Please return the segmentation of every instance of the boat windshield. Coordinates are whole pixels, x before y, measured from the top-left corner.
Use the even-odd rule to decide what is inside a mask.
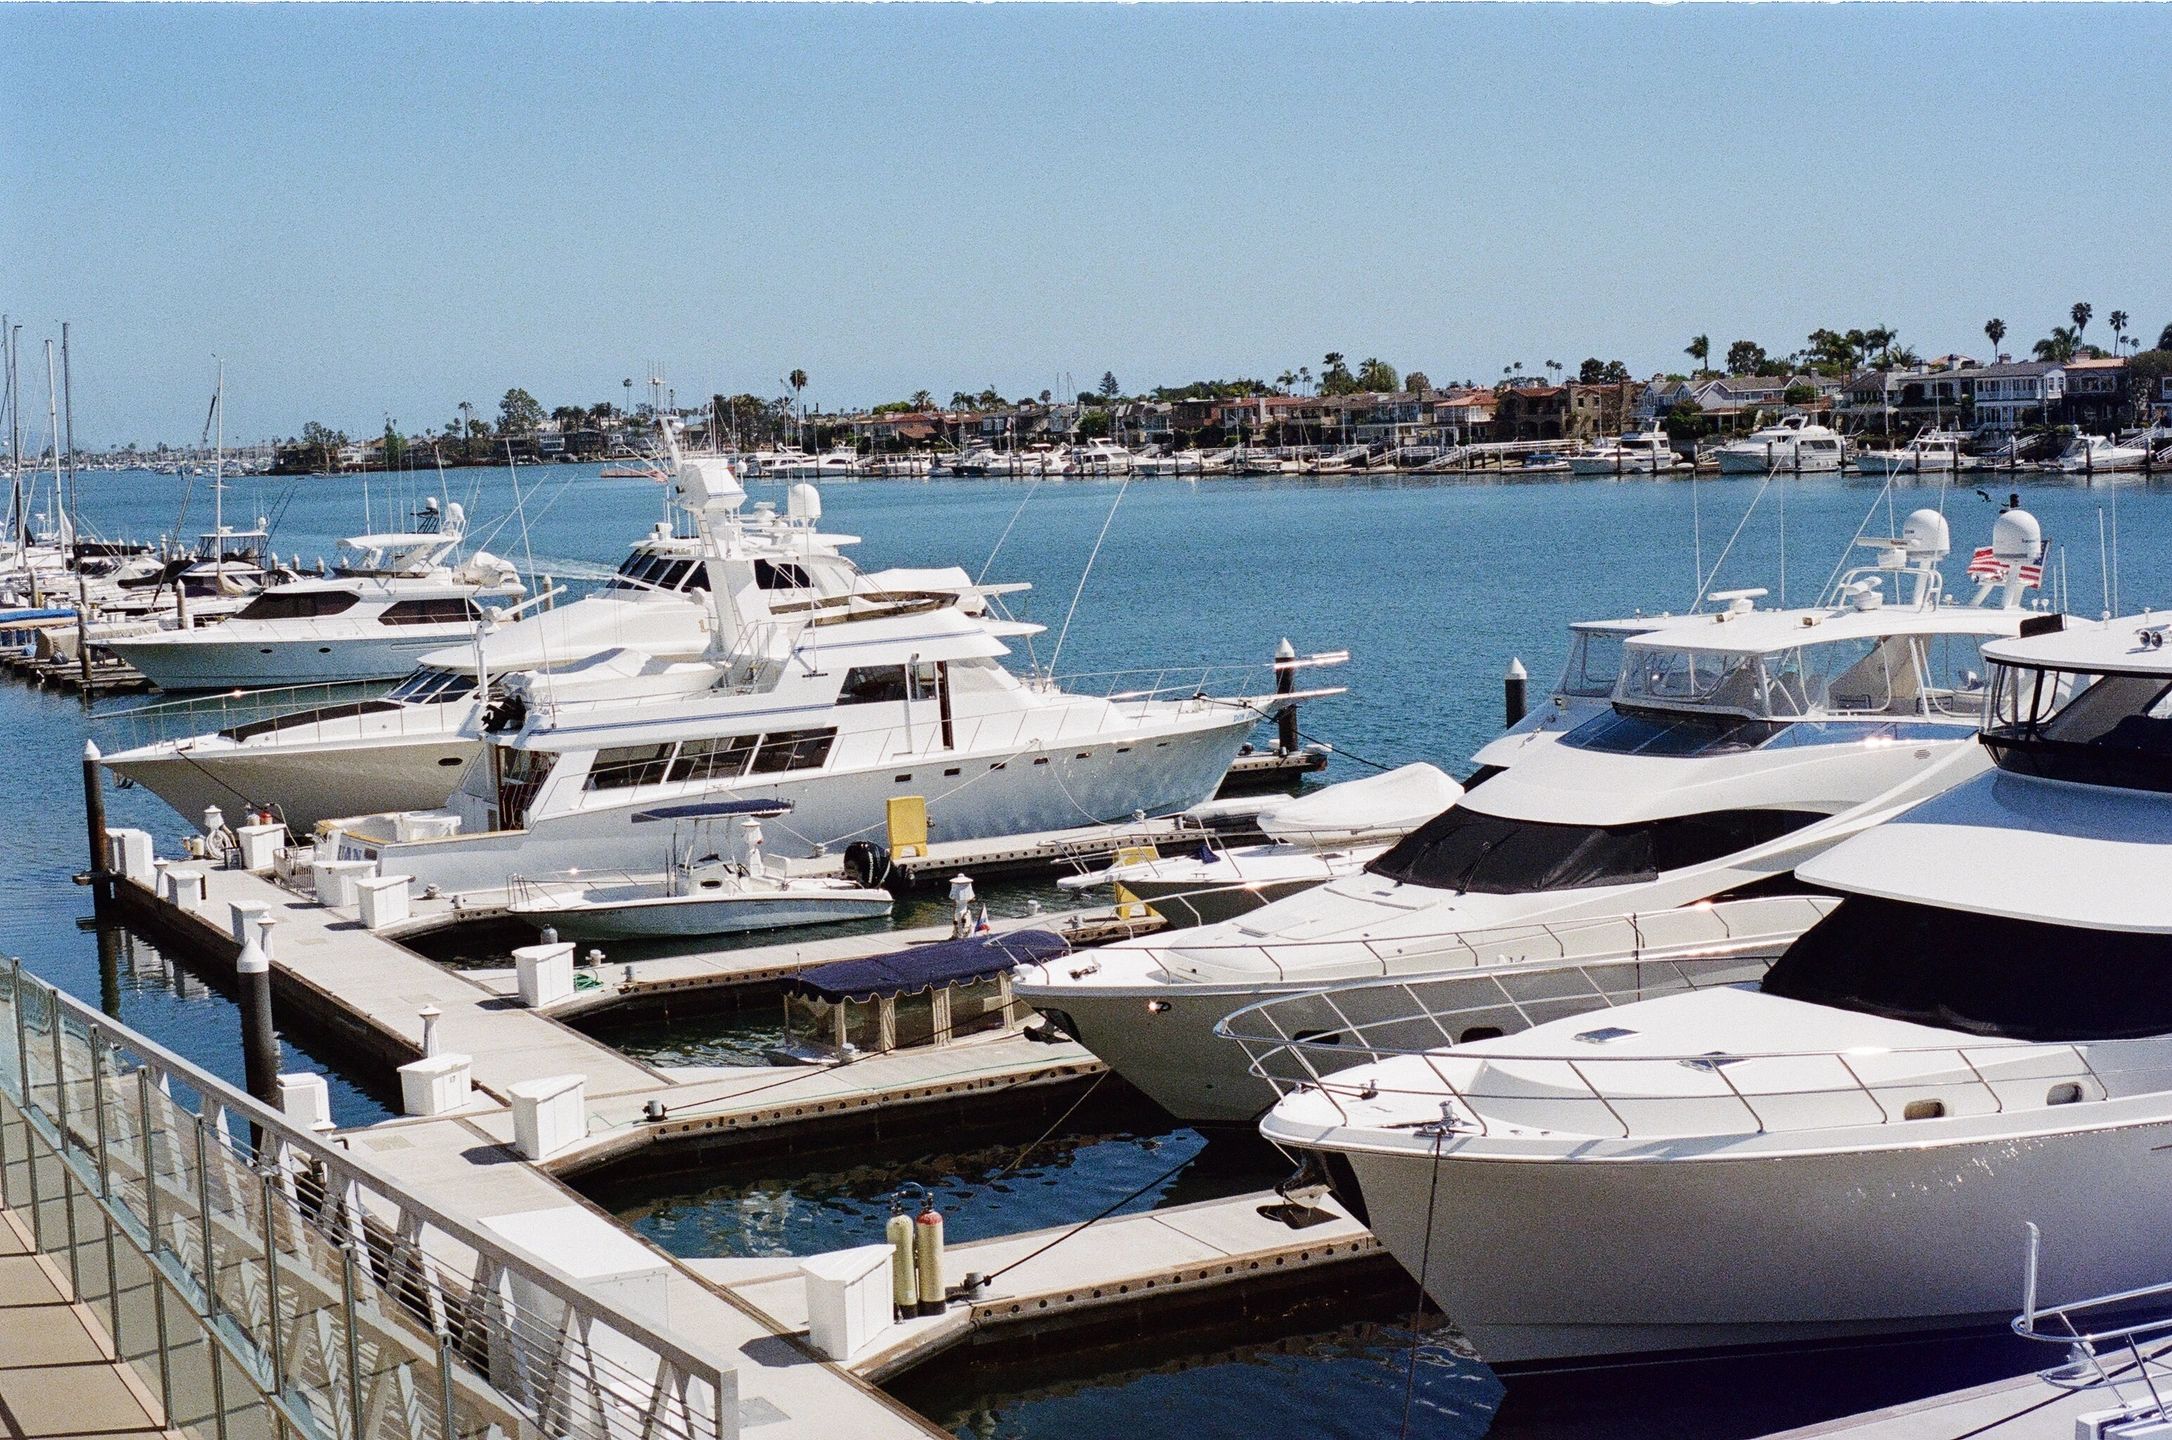
[[[2172,959],[2172,935],[2099,930],[1988,915],[1864,896],[1850,896],[1794,944],[1766,974],[1762,991],[1795,1000],[1972,1034],[2032,1043],[2134,1038],[2172,1032],[2172,989],[2162,982]]]
[[[1647,882],[1665,872],[1714,860],[1771,841],[1824,817],[1810,812],[1767,810],[1714,811],[1617,826],[1537,823],[1488,815],[1459,804],[1441,813],[1365,867],[1371,873],[1393,881],[1458,892],[1512,894]]]
[[[1574,630],[1572,634],[1572,648],[1559,685],[1562,694],[1582,698],[1603,698],[1612,695],[1618,680],[1628,635],[1619,631],[1603,630]]]
[[[1923,696],[1917,637],[1905,635],[1849,637],[1768,651],[1732,652],[1633,644],[1625,658],[1618,699],[1627,704],[1662,709],[1689,708],[1760,718],[1787,719],[1840,716],[1914,716]]]
[[[476,678],[473,674],[425,666],[418,669],[386,695],[387,700],[408,704],[432,704],[445,703],[468,697],[475,688]]]
[[[2172,675],[2086,672],[2001,664],[1997,670],[1982,739],[2000,766],[2011,771],[2076,782],[2172,792]]]

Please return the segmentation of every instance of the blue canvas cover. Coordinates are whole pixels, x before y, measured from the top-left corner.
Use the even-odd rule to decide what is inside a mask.
[[[1023,930],[920,945],[878,956],[811,967],[792,977],[786,984],[795,993],[833,1002],[913,994],[940,986],[967,984],[1003,973],[1020,964],[1046,960],[1070,953],[1072,947],[1061,936],[1046,930]]]

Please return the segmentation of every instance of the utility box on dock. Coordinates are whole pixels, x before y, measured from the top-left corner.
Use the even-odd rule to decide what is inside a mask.
[[[190,914],[203,914],[208,907],[208,877],[200,865],[171,864],[160,873],[165,898],[178,909]]]
[[[513,1110],[516,1151],[530,1161],[543,1161],[586,1138],[585,1075],[575,1074],[516,1083],[507,1087]]]
[[[362,925],[373,932],[410,919],[410,876],[396,875],[379,877],[363,877],[353,882]]]
[[[241,856],[241,867],[252,872],[271,870],[276,862],[276,856],[287,837],[287,828],[282,822],[239,827],[235,832]]]
[[[108,829],[107,834],[107,869],[125,879],[141,883],[150,883],[155,875],[153,841],[149,832],[135,829]]]
[[[313,1072],[279,1073],[277,1082],[280,1110],[289,1121],[314,1133],[332,1128],[327,1083],[324,1075]]]
[[[540,1009],[569,998],[575,993],[574,945],[569,942],[518,947],[513,951],[516,967],[518,993],[522,1004],[532,1009]]]
[[[472,1090],[471,1057],[463,1054],[449,1053],[428,1057],[399,1067],[403,1111],[410,1116],[428,1117],[453,1113],[468,1104]]]
[[[262,924],[271,907],[268,903],[252,901],[230,901],[229,905],[231,934],[237,945],[245,945],[253,938],[262,941],[261,930]]]
[[[312,864],[312,877],[317,900],[321,904],[336,908],[351,908],[356,904],[355,881],[376,873],[376,862],[368,860],[318,860]]]
[[[479,1226],[540,1267],[576,1282],[581,1292],[660,1328],[669,1326],[668,1284],[672,1271],[671,1263],[611,1222],[582,1207],[569,1205],[481,1218]],[[564,1303],[515,1272],[508,1279],[515,1311],[533,1322],[522,1326],[523,1336],[555,1333],[554,1319],[563,1314]]]
[[[811,1345],[832,1361],[847,1362],[875,1340],[892,1324],[891,1264],[892,1248],[885,1243],[813,1256],[799,1267],[805,1282]]]

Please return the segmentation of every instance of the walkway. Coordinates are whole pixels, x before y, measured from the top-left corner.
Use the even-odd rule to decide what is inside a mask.
[[[50,1261],[30,1250],[24,1227],[12,1211],[0,1209],[0,1440],[59,1440],[63,1437],[163,1436],[134,1373],[112,1358],[104,1330],[85,1308],[71,1303]]]

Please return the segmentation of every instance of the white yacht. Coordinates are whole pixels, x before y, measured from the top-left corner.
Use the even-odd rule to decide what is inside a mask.
[[[1753,608],[1760,591],[1719,592],[1719,611],[1677,618],[1627,638],[1610,707],[1544,744],[1531,731],[1490,745],[1461,799],[1361,870],[1221,924],[1114,943],[1083,965],[1054,964],[1020,977],[1017,991],[1174,1115],[1201,1123],[1248,1123],[1264,1099],[1240,1057],[1210,1038],[1217,1020],[1252,1001],[1350,979],[1412,976],[1565,953],[1555,935],[1562,927],[1790,888],[1796,866],[1851,834],[1981,771],[1987,764],[1973,734],[1984,705],[1980,645],[2016,634],[2031,615],[2020,603],[2042,541],[2034,518],[2016,509],[1997,517],[1992,546],[2006,567],[1966,605],[1947,602],[1938,563],[1948,554],[1947,526],[1935,510],[1915,511],[1899,538],[1875,540],[1876,562],[1843,573],[1825,605],[1774,611]]]
[[[1669,472],[1686,466],[1663,429],[1655,423],[1649,430],[1625,432],[1615,439],[1570,456],[1567,462],[1571,473],[1588,476],[1623,474],[1653,474]]]
[[[1775,472],[1803,473],[1840,471],[1845,459],[1845,442],[1837,432],[1802,415],[1793,415],[1721,446],[1717,451],[1718,469],[1723,473],[1765,474]]]
[[[1905,445],[1891,450],[1858,449],[1853,464],[1858,473],[1869,475],[1919,474],[1952,474],[1968,467],[1969,462],[1962,450],[1968,436],[1960,431],[1927,426]]]
[[[1060,473],[1069,476],[1126,476],[1133,473],[1135,462],[1132,453],[1107,438],[1093,438],[1073,446],[1063,455]]]
[[[1649,1001],[1451,1048],[1392,1055],[1349,1069],[1315,1048],[1323,1076],[1283,1099],[1261,1127],[1273,1142],[1320,1156],[1376,1234],[1494,1364],[1527,1364],[1996,1324],[2010,1314],[2026,1225],[2043,1229],[2035,1280],[2056,1297],[2127,1290],[2172,1264],[2172,1195],[2161,1181],[2165,1135],[2172,1126],[2172,1006],[2161,973],[2172,956],[2172,893],[2162,881],[2172,837],[2172,654],[2159,616],[2032,633],[1984,647],[1997,670],[1981,740],[1998,767],[1849,840],[1802,867],[1801,877],[1843,898],[1755,984]]]
[[[465,512],[457,502],[440,509],[432,497],[416,531],[358,535],[340,541],[340,558],[334,574],[269,587],[219,626],[116,638],[108,647],[165,690],[206,690],[395,678],[409,672],[421,655],[471,637],[485,614],[478,601],[518,600],[524,589],[510,564],[482,550],[462,562],[457,555],[465,533]]]
[[[977,584],[958,569],[853,574],[841,593],[763,583],[756,555],[711,551],[716,647],[700,661],[686,663],[619,649],[553,671],[506,676],[503,697],[479,716],[481,750],[443,811],[355,817],[335,822],[338,852],[453,893],[502,890],[512,874],[603,869],[655,874],[668,864],[662,837],[635,817],[663,806],[747,798],[788,803],[771,839],[774,853],[799,858],[884,839],[891,799],[924,801],[930,840],[965,839],[1095,824],[1182,810],[1212,795],[1253,726],[1285,705],[1338,691],[1211,697],[1200,682],[1099,696],[1067,692],[1046,676],[1017,677],[1000,664],[1010,641],[1043,628],[1003,618],[988,602],[1022,586]]]
[[[548,609],[525,607],[480,628],[473,645],[433,651],[390,692],[380,697],[264,692],[245,697],[173,700],[103,716],[104,732],[123,744],[105,763],[126,784],[141,784],[191,820],[209,805],[275,814],[300,834],[331,817],[442,806],[480,746],[472,722],[484,692],[512,672],[551,668],[621,647],[677,659],[696,659],[711,646],[713,613],[707,602],[708,573],[703,543],[684,508],[680,527],[664,521],[636,543],[610,580],[586,597]],[[763,506],[726,540],[759,556],[766,575],[791,579],[836,558],[836,545],[850,537],[821,536],[801,516],[811,504],[800,496],[787,518]]]
[[[2077,433],[2050,463],[2056,468],[2067,473],[2108,473],[2141,469],[2149,457],[2149,452],[2143,446],[2116,442],[2100,436]]]

